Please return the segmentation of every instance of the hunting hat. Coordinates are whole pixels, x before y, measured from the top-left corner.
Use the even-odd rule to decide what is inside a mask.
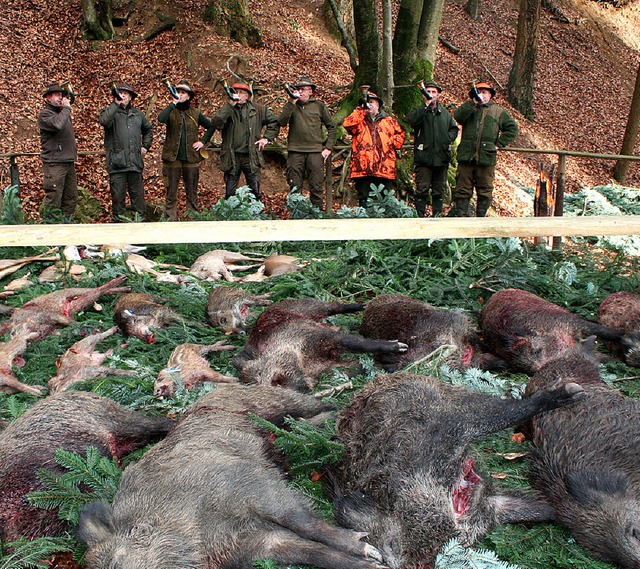
[[[250,86],[248,84],[244,83],[232,83],[231,87],[236,90],[240,89],[245,91],[249,93],[250,95],[252,94],[252,90]]]
[[[496,95],[496,91],[489,83],[485,82],[480,82],[475,84],[475,86],[477,90],[484,89],[489,90],[492,98]],[[469,98],[473,98],[474,96],[474,91],[472,88],[469,92]]]
[[[440,93],[443,89],[433,80],[428,81],[430,82],[425,83],[425,88],[430,88],[428,87],[434,88]]]
[[[317,87],[314,83],[313,84],[309,78],[303,76],[299,78],[297,82],[294,86],[295,89],[298,89],[302,87],[310,87],[314,92],[317,88]]]
[[[129,84],[125,82],[122,82],[116,86],[117,90],[120,91],[126,91],[130,93],[132,101],[138,95]]]
[[[380,109],[381,108],[382,108],[384,104],[382,98],[373,92],[369,90],[368,95],[369,99],[374,99],[378,101]]]
[[[44,99],[45,98],[49,95],[53,93],[58,93],[58,92],[63,94],[63,96],[67,96],[69,95],[69,91],[68,90],[63,88],[60,84],[56,83],[51,83],[43,94]]]
[[[181,90],[186,92],[189,94],[190,98],[194,97],[196,93],[191,89],[190,84],[187,80],[180,80],[176,86],[175,84],[175,89],[177,90]]]

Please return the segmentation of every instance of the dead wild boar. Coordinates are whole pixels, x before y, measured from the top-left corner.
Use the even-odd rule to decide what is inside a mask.
[[[58,327],[68,326],[74,321],[73,316],[80,311],[92,305],[103,295],[120,293],[130,290],[129,287],[120,287],[126,277],[120,276],[96,288],[81,288],[77,287],[62,289],[34,298],[13,312],[11,319],[1,327],[7,330],[12,338],[37,332],[39,333],[33,340],[43,339],[49,335]]]
[[[304,391],[314,388],[319,374],[334,367],[351,363],[342,359],[343,352],[399,353],[406,351],[406,344],[393,340],[378,340],[341,332],[339,328],[322,323],[322,319],[334,314],[355,312],[363,309],[362,304],[341,304],[337,302],[326,302],[309,299],[298,299],[277,303],[267,308],[258,319],[251,330],[245,348],[231,360],[240,372],[240,379],[245,382],[281,386]]]
[[[378,377],[361,390],[338,416],[336,437],[345,447],[343,459],[328,478],[331,484],[329,491],[335,498],[335,517],[340,525],[368,533],[371,544],[381,551],[385,563],[393,569],[431,566],[442,546],[454,537],[467,547],[483,536],[494,524],[524,521],[546,521],[553,518],[553,511],[547,504],[529,494],[493,491],[489,482],[474,470],[474,459],[469,453],[470,443],[519,423],[535,414],[568,404],[579,398],[583,390],[575,384],[554,386],[537,394],[534,399],[502,399],[445,384],[434,378],[399,372],[392,375]]]
[[[251,306],[266,306],[272,304],[270,293],[259,295],[252,295],[238,288],[227,286],[216,286],[211,291],[208,297],[206,312],[208,322],[213,326],[220,326],[227,335],[235,333],[246,333],[248,320],[253,316]]]
[[[620,328],[625,332],[620,341],[620,345],[627,365],[640,368],[640,295],[623,291],[606,296],[600,305],[598,313],[598,321],[601,325]]]
[[[220,383],[238,382],[237,378],[224,375],[214,370],[204,356],[210,353],[221,351],[234,350],[236,346],[228,345],[224,340],[210,345],[184,344],[177,346],[173,351],[168,361],[166,368],[160,371],[154,385],[154,397],[172,397],[175,392],[175,383],[180,382],[189,390],[199,382]]]
[[[501,367],[504,362],[490,354],[482,353],[479,339],[472,327],[468,317],[460,311],[439,309],[409,297],[398,294],[383,294],[377,296],[368,303],[364,312],[360,332],[364,337],[391,340],[398,340],[408,345],[407,351],[401,354],[381,354],[378,359],[383,368],[389,371],[395,371],[428,355],[441,346],[450,345],[456,348],[455,352],[447,358],[447,362],[453,369],[462,369],[473,367],[484,369],[495,369]]]
[[[136,375],[135,370],[127,370],[104,366],[101,363],[114,352],[112,348],[103,353],[94,350],[98,343],[116,333],[119,328],[115,326],[105,331],[92,334],[74,343],[57,362],[58,370],[57,374],[48,381],[49,393],[54,393],[65,390],[75,383],[98,377],[123,377]]]
[[[130,293],[119,296],[114,307],[114,320],[122,332],[127,336],[134,336],[152,345],[156,341],[155,330],[170,322],[184,320],[176,312],[160,303],[164,301],[163,298],[144,293]]]
[[[58,519],[58,512],[54,510],[44,510],[30,506],[24,497],[27,493],[43,489],[35,474],[38,469],[44,468],[61,474],[65,470],[54,461],[55,450],[62,449],[83,454],[88,447],[96,447],[103,455],[118,458],[161,438],[167,434],[174,423],[164,418],[151,417],[132,411],[96,394],[71,390],[42,399],[0,432],[0,538],[4,541],[12,541],[21,536],[32,539],[43,536],[59,535],[71,528],[67,523]]]
[[[88,506],[81,514],[77,536],[88,545],[86,557],[88,569],[105,569],[116,566],[120,569],[194,569],[248,567],[257,559],[269,558],[282,565],[313,565],[330,569],[375,569],[379,555],[374,548],[361,540],[364,534],[334,527],[313,514],[307,500],[287,484],[283,474],[274,464],[266,439],[248,413],[253,413],[280,425],[286,415],[310,418],[328,413],[332,406],[308,395],[266,386],[220,386],[202,398],[167,438],[150,450],[136,463],[126,468],[112,505],[101,502]]]
[[[615,340],[620,338],[622,331],[587,321],[563,308],[545,300],[532,293],[518,289],[505,289],[494,294],[483,308],[480,317],[480,324],[484,342],[493,353],[507,361],[511,365],[527,373],[534,373],[546,363],[560,356],[563,351],[572,349],[580,345],[581,340],[592,334],[607,340]]]
[[[626,396],[598,381],[593,372],[584,372],[572,362],[558,361],[544,367],[534,376],[535,384],[530,386],[529,392],[534,396],[559,377],[564,381],[580,381],[584,388],[585,397],[574,405],[539,415],[531,419],[533,446],[529,454],[529,481],[556,511],[557,522],[569,528],[576,541],[598,559],[628,569],[638,569],[640,565],[640,456],[638,449],[640,442],[640,401]]]
[[[193,275],[208,281],[214,281],[225,280],[231,282],[236,280],[233,276],[233,271],[244,271],[260,266],[255,264],[245,265],[237,265],[236,262],[247,261],[255,261],[262,262],[263,258],[254,258],[248,257],[242,254],[223,250],[212,250],[198,257],[190,267],[189,272]]]

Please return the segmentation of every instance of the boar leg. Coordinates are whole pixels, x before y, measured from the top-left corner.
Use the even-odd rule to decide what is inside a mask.
[[[350,334],[338,333],[335,337],[336,342],[346,350],[351,352],[362,353],[371,352],[377,354],[402,353],[407,351],[408,347],[406,344],[395,340],[382,340],[365,338],[362,336]]]
[[[504,429],[520,424],[528,420],[536,414],[565,406],[584,397],[584,390],[576,383],[557,384],[536,393],[531,397],[519,400],[514,399],[508,400],[503,400],[493,397],[483,397],[482,407],[484,411],[481,416],[474,417],[474,421],[468,425],[474,439],[492,434]],[[463,415],[468,415],[469,401],[466,401],[460,412]]]
[[[373,560],[349,554],[317,541],[302,538],[298,535],[282,532],[278,532],[270,541],[270,547],[264,556],[272,559],[280,565],[311,565],[328,569],[374,569],[383,566],[377,562],[382,560],[378,553]],[[374,547],[368,545],[372,552],[377,552]]]
[[[532,522],[539,523],[556,522],[557,520],[555,509],[544,500],[530,494],[520,493],[514,493],[507,495],[494,495],[489,497],[489,502],[494,511],[495,519],[497,524],[510,523],[517,523]]]
[[[19,392],[24,392],[36,396],[42,396],[42,388],[38,386],[28,385],[21,382],[11,372],[7,370],[0,369],[0,390],[6,393],[10,393],[11,394]]]

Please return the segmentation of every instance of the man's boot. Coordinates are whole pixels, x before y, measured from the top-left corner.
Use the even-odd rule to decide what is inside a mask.
[[[456,199],[456,207],[457,217],[469,217],[469,207],[470,199],[462,199],[458,198],[460,199]]]
[[[492,197],[482,196],[478,196],[477,201],[476,213],[476,217],[485,217],[488,210],[491,205],[492,201]]]
[[[443,202],[443,197],[441,196],[432,196],[432,216],[434,217],[439,216],[442,214]]]
[[[415,208],[417,213],[417,217],[422,219],[425,215],[426,209],[427,199],[423,197],[416,197],[415,200]]]

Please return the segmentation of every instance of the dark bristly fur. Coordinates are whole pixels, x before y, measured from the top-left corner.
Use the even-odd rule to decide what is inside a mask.
[[[271,304],[270,293],[259,295],[252,295],[238,288],[220,285],[213,288],[209,294],[206,309],[207,320],[213,326],[220,326],[226,334],[239,333],[246,333],[248,326],[248,321],[253,315],[250,306],[266,306]]]
[[[238,370],[242,381],[270,385],[276,385],[304,391],[314,388],[319,373],[348,362],[342,361],[342,355],[346,352],[398,353],[406,350],[406,345],[397,341],[367,339],[357,335],[343,333],[338,329],[319,321],[333,314],[356,312],[365,308],[360,304],[341,304],[337,302],[324,302],[311,299],[300,299],[280,302],[269,307],[261,314],[251,331],[245,347],[232,361]]]
[[[494,294],[485,305],[480,316],[480,325],[484,342],[490,350],[516,368],[528,373],[534,373],[546,363],[560,356],[563,351],[575,348],[582,340],[591,335],[595,335],[604,339],[613,340],[620,338],[623,331],[602,326],[579,317],[563,308],[545,300],[532,293],[518,289],[505,289]]]
[[[640,368],[640,295],[622,291],[607,296],[600,305],[598,315],[598,320],[601,325],[620,328],[624,330],[624,335],[620,340],[620,345],[627,365]]]
[[[494,369],[500,367],[503,362],[494,356],[481,352],[479,340],[468,318],[463,312],[456,310],[445,310],[433,307],[412,298],[398,294],[383,294],[377,296],[368,303],[364,312],[360,331],[363,337],[390,340],[398,340],[408,345],[408,350],[402,354],[383,354],[376,357],[379,362],[387,371],[395,371],[430,354],[440,346],[449,345],[456,347],[455,352],[448,357],[447,362],[453,369],[462,369],[473,367],[484,369]]]
[[[375,569],[378,552],[362,540],[363,534],[334,527],[314,515],[307,500],[287,485],[283,474],[272,461],[264,436],[247,414],[251,412],[277,424],[287,415],[313,418],[334,408],[312,396],[272,387],[231,385],[218,388],[200,399],[170,436],[146,453],[137,463],[126,468],[112,507],[100,502],[82,512],[77,535],[88,544],[87,569],[106,569],[117,565],[118,569],[197,569],[250,567],[255,560],[268,557],[281,565],[311,564],[329,569]]]
[[[174,423],[165,418],[149,417],[125,408],[106,398],[87,392],[67,391],[43,399],[6,427],[0,434],[0,536],[3,541],[12,541],[21,536],[31,539],[43,536],[59,535],[70,529],[67,523],[58,519],[57,510],[44,510],[30,506],[24,497],[29,492],[42,489],[36,475],[38,469],[43,467],[62,474],[63,470],[54,460],[55,451],[59,448],[84,454],[87,447],[96,447],[104,455],[119,458],[166,435]]]
[[[557,380],[577,382],[584,386],[585,397],[575,405],[540,415],[531,419],[533,446],[529,456],[531,483],[549,502],[556,511],[557,521],[570,529],[576,541],[601,560],[628,569],[638,569],[640,565],[640,443],[640,401],[626,396],[598,381],[591,363],[582,364],[573,357],[567,361],[562,359],[543,367],[534,377],[527,391],[534,395]]]
[[[444,384],[434,378],[402,372],[387,376],[380,376],[359,392],[338,417],[337,437],[345,446],[344,458],[332,474],[333,483],[329,490],[335,497],[337,523],[356,530],[368,532],[370,542],[382,552],[385,563],[394,569],[429,566],[448,539],[456,538],[465,545],[470,545],[485,534],[494,523],[522,521],[547,521],[553,518],[553,511],[545,502],[525,494],[494,493],[489,486],[473,469],[473,459],[467,453],[472,442],[519,423],[537,413],[568,404],[580,397],[582,389],[575,384],[555,386],[537,394],[535,400],[501,399]]]
[[[167,323],[174,321],[179,321],[183,320],[176,312],[160,303],[163,299],[153,295],[142,293],[130,293],[119,296],[114,307],[114,321],[126,336],[134,336],[148,343],[155,343],[155,330]]]

